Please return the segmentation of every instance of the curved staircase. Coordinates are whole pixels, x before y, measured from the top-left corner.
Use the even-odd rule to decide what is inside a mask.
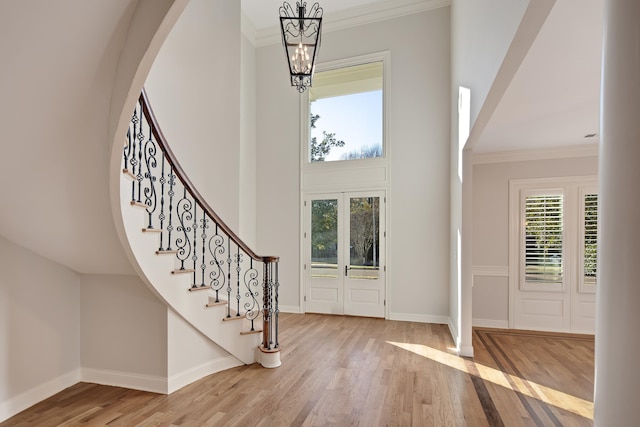
[[[156,294],[193,326],[218,345],[247,365],[259,361],[265,368],[280,366],[278,334],[278,257],[260,256],[253,251],[229,228],[201,196],[177,161],[158,125],[144,90],[135,107],[123,149],[120,188],[121,211],[127,242],[134,256],[138,272]]]

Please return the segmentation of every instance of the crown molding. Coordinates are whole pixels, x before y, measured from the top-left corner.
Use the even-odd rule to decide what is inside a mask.
[[[520,150],[482,153],[474,153],[473,158],[473,164],[485,164],[522,161],[545,160],[565,158],[586,157],[599,156],[599,144],[585,144],[577,146],[556,147],[547,149],[527,150]]]
[[[327,13],[323,18],[323,32],[330,32],[370,23],[396,18],[412,14],[450,6],[452,0],[385,0],[359,7],[350,8],[334,13]],[[277,25],[256,31],[255,44],[256,47],[260,47],[280,43],[281,39],[279,27]]]
[[[257,31],[255,27],[245,14],[244,12],[241,12],[241,32],[251,43],[255,47],[256,43]]]

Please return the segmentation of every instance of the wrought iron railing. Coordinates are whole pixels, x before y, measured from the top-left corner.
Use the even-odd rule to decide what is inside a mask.
[[[174,274],[191,274],[192,280],[191,290],[210,290],[216,304],[226,304],[226,319],[243,317],[249,321],[251,331],[256,331],[258,318],[262,315],[262,348],[269,351],[278,350],[278,288],[278,257],[258,255],[231,230],[204,199],[194,186],[176,159],[159,127],[144,90],[134,109],[123,153],[124,166],[123,172],[132,178],[131,191],[131,204],[145,209],[146,213],[144,232],[159,233],[159,246],[156,253],[175,255],[176,263]]]

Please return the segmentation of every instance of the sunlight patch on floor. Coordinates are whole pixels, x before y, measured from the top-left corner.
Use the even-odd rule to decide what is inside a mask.
[[[593,403],[575,396],[554,389],[484,365],[473,362],[480,376],[484,380],[549,404],[589,419],[593,420]],[[465,359],[421,344],[402,343],[387,341],[387,343],[419,355],[444,365],[469,374],[466,364]]]

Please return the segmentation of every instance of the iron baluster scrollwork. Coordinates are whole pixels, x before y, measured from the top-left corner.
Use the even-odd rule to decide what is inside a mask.
[[[232,260],[231,256],[230,239],[227,239],[227,318],[231,318],[231,295],[232,291],[231,278],[231,268]]]
[[[264,261],[263,268],[263,333],[262,346],[267,350],[271,350],[272,335],[271,330],[271,302],[272,300],[270,283],[271,267],[271,263],[265,262]]]
[[[159,224],[161,232],[160,234],[159,251],[163,251],[164,249],[163,239],[164,235],[164,222],[166,218],[165,213],[165,185],[167,181],[165,175],[165,158],[166,157],[162,156],[161,165],[161,176],[159,181],[161,185],[160,196],[160,210],[159,217],[160,224]]]
[[[260,307],[258,299],[260,293],[258,287],[259,283],[258,278],[258,271],[255,269],[252,258],[250,258],[250,265],[249,269],[245,271],[244,278],[244,282],[246,289],[245,296],[249,299],[244,303],[245,317],[251,322],[251,331],[255,330],[254,320],[260,315]]]
[[[200,221],[202,222],[200,227],[202,231],[201,235],[202,241],[202,251],[200,268],[201,270],[201,287],[206,287],[205,282],[205,275],[207,266],[206,261],[206,242],[207,236],[206,231],[209,227],[208,222],[211,220],[204,214],[203,217]]]
[[[140,122],[138,115],[135,109],[132,118],[132,125],[133,123],[132,131],[129,137],[129,143],[132,147],[131,152],[130,164],[132,169],[131,168],[131,173],[137,180],[136,167],[138,164],[136,157],[136,140],[138,133],[137,128]],[[131,201],[135,202],[136,198],[135,195],[136,183],[135,179],[132,183]]]
[[[275,342],[275,348],[279,348],[278,334],[279,322],[279,285],[280,287],[279,280],[279,272],[278,274],[279,263],[274,261],[275,267],[275,274],[274,278],[275,280],[274,289],[275,311],[275,326],[274,324],[275,334],[274,338]]]
[[[190,226],[186,225],[187,221],[191,221],[193,217],[191,211],[193,207],[193,203],[187,197],[187,192],[185,187],[183,197],[178,202],[176,208],[177,216],[180,224],[177,228],[177,232],[182,233],[182,235],[176,239],[177,257],[180,262],[180,270],[185,270],[184,263],[190,257],[192,248],[189,235],[191,228]]]
[[[146,170],[143,177],[147,180],[148,184],[144,189],[145,200],[144,203],[147,206],[146,211],[148,215],[148,224],[146,228],[153,229],[153,215],[157,207],[157,198],[155,186],[156,178],[151,170],[157,168],[157,161],[156,156],[157,150],[156,145],[152,138],[152,130],[150,125],[149,130],[149,135],[144,147],[144,157]]]
[[[142,130],[142,125],[141,122],[138,128],[138,132],[136,135],[138,142],[138,157],[137,161],[138,165],[138,171],[136,175],[137,184],[137,198],[135,202],[142,203],[141,199],[142,189],[142,182],[144,178],[142,171],[143,144],[144,136],[145,136]]]
[[[198,259],[197,248],[197,234],[198,230],[197,213],[197,208],[198,206],[196,202],[193,207],[194,207],[193,212],[194,210],[193,219],[193,247],[191,253],[191,257],[193,264],[193,275],[192,288],[197,288],[196,281],[196,275],[197,267],[196,267]]]
[[[236,299],[237,305],[236,312],[236,316],[241,316],[240,306],[241,304],[240,278],[241,272],[241,268],[242,258],[243,254],[241,254],[239,245],[237,248],[237,252],[235,256],[236,270],[236,276],[237,280],[236,285]]]
[[[131,192],[131,204],[146,206],[145,231],[158,227],[159,240],[158,253],[175,253],[179,270],[193,271],[193,288],[210,288],[211,296],[215,295],[215,302],[221,302],[226,291],[226,317],[243,318],[249,321],[252,332],[258,328],[254,321],[259,317],[263,317],[261,348],[271,354],[278,351],[278,293],[279,287],[277,257],[265,257],[257,255],[228,227],[205,201],[181,168],[160,130],[143,92],[132,114],[122,155],[124,165],[123,172],[133,178]],[[263,274],[258,263],[263,263]],[[198,240],[202,246],[198,248]]]
[[[136,104],[131,120],[127,133],[127,141],[124,148],[123,152],[124,162],[124,170],[128,172],[129,161],[130,156],[131,158],[132,152],[132,139],[134,138],[135,132],[134,127],[138,124],[139,120],[137,113],[138,106]]]
[[[269,269],[268,293],[270,298],[269,305],[270,333],[269,348],[272,348],[274,343],[274,324],[273,320],[274,314],[274,310],[272,302],[273,298],[274,283],[273,280],[273,263],[268,263]]]
[[[224,288],[225,280],[226,279],[223,268],[224,264],[224,259],[218,257],[218,256],[223,257],[225,253],[224,238],[219,233],[219,228],[216,223],[215,234],[210,239],[208,243],[208,248],[213,260],[209,262],[213,269],[209,272],[210,286],[215,292],[215,302],[220,302],[219,297],[219,291]]]
[[[168,205],[169,218],[167,228],[168,237],[167,240],[167,251],[172,251],[172,233],[174,229],[172,219],[173,205],[173,201],[175,194],[174,188],[176,179],[176,176],[173,172],[173,168],[170,164],[170,168],[168,178],[169,189],[168,193],[169,199],[169,207]]]

